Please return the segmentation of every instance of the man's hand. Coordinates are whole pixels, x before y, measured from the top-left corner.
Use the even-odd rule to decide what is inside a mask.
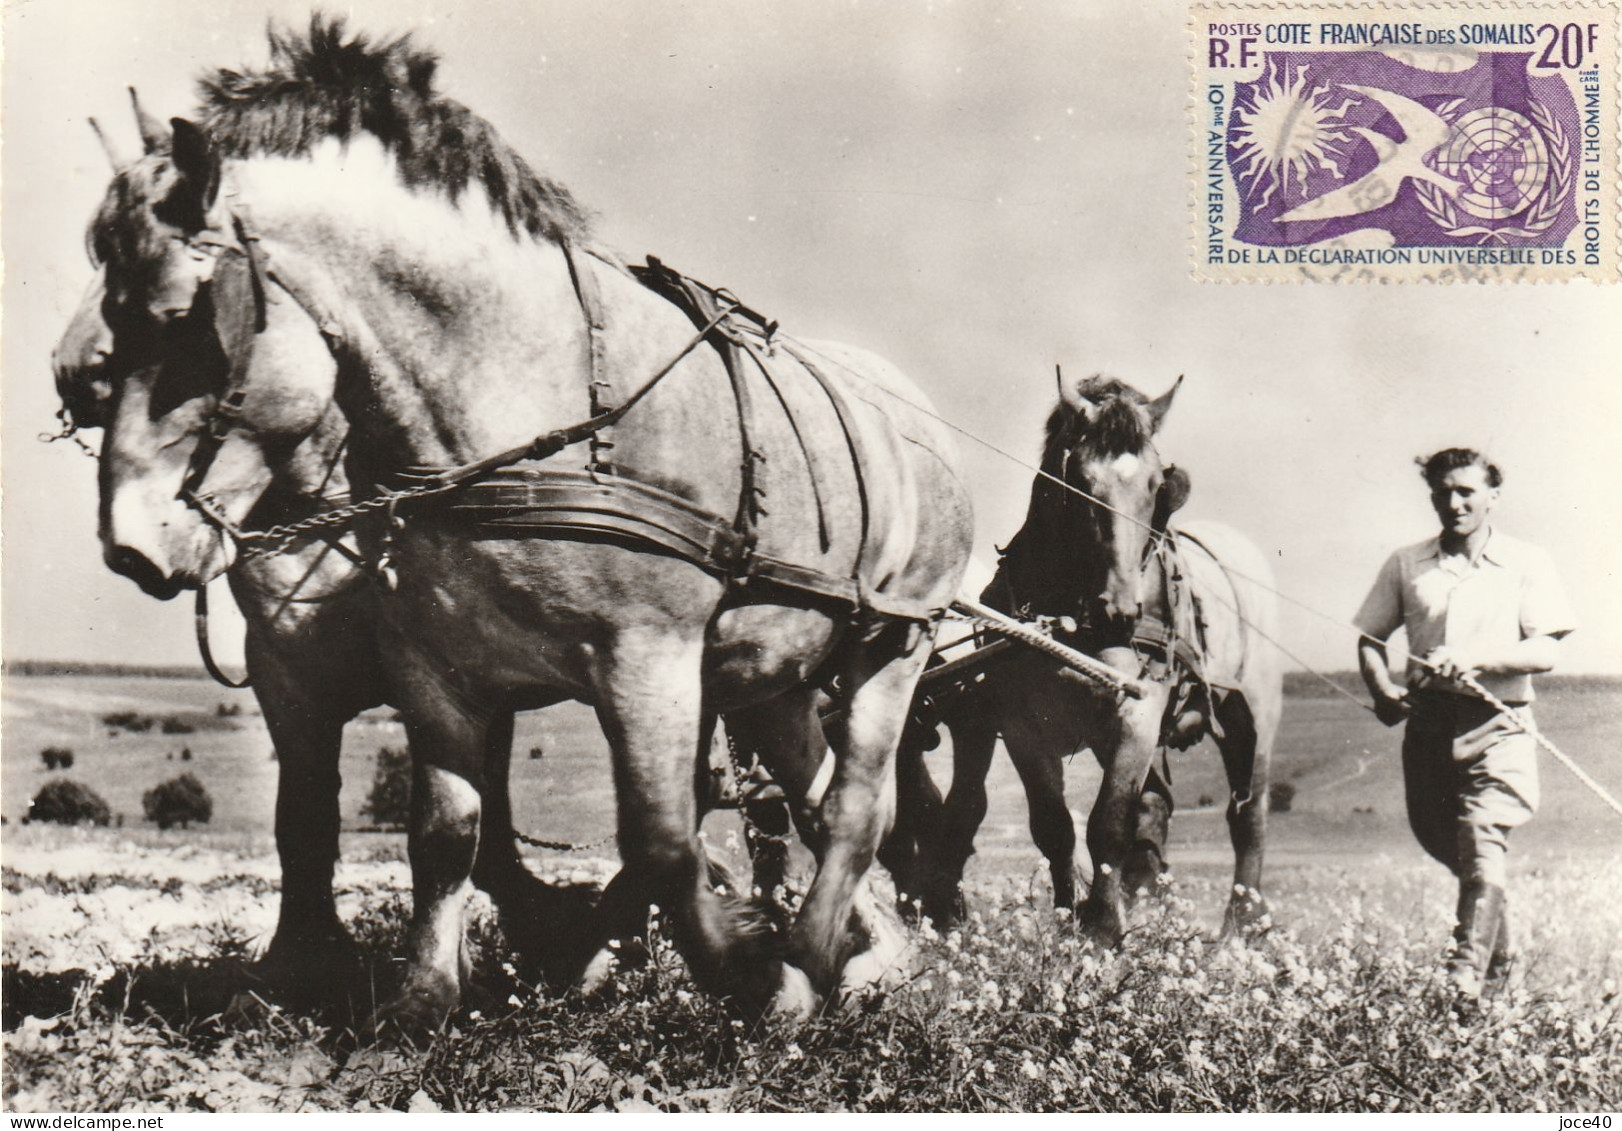
[[[1432,651],[1424,658],[1438,677],[1450,681],[1457,681],[1467,675],[1475,675],[1480,673],[1481,663],[1462,650],[1448,645],[1442,645]]]
[[[1406,719],[1411,713],[1412,708],[1408,698],[1408,691],[1404,688],[1393,687],[1388,691],[1378,691],[1373,695],[1375,716],[1386,726],[1391,727]]]

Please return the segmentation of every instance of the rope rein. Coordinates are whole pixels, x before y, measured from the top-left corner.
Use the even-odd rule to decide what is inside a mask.
[[[860,374],[784,333],[803,350],[819,357],[852,376],[998,455],[1096,506],[1145,529],[1155,536],[1162,536],[1153,527],[1034,465],[1016,455]],[[1621,818],[1622,804],[1566,754],[1538,730],[1529,718],[1485,690],[1473,676],[1465,675],[1460,680],[1498,710],[1508,715]],[[1358,637],[1383,644],[1351,623],[1324,612],[1258,579],[1224,565],[1227,572],[1282,600]],[[1235,607],[1233,612],[1249,628],[1342,696],[1372,713],[1374,708],[1340,686],[1297,656],[1276,639],[1261,630]],[[1411,661],[1434,672],[1437,667],[1421,657],[1411,657]]]
[[[1459,680],[1492,706],[1510,718],[1539,745],[1550,753],[1584,785],[1621,818],[1622,804],[1566,754],[1545,737],[1528,714],[1505,703],[1481,685],[1474,675],[1463,675]]]

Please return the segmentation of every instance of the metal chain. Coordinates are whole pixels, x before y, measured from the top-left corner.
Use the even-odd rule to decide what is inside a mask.
[[[594,841],[582,843],[575,843],[559,841],[551,841],[533,837],[513,829],[514,838],[525,845],[551,851],[572,852],[585,851],[601,847],[614,840],[617,834],[611,833]]]
[[[245,561],[284,553],[299,537],[316,530],[346,524],[352,519],[375,510],[386,508],[405,500],[446,493],[458,489],[460,483],[446,484],[425,484],[414,487],[388,491],[376,496],[317,514],[304,519],[259,530],[242,532],[241,538],[244,543],[251,543],[242,555]]]
[[[55,433],[41,432],[35,436],[40,443],[53,443],[64,440],[72,440],[81,453],[94,460],[100,461],[100,453],[79,435],[80,428],[65,408],[56,413],[61,423],[59,431]]]

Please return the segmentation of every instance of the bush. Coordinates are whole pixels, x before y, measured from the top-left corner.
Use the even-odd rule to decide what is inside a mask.
[[[70,749],[52,746],[42,750],[40,756],[45,769],[50,770],[71,768],[75,757],[74,752]]]
[[[409,819],[412,769],[409,751],[399,748],[383,747],[378,750],[375,775],[363,811],[376,825],[395,828],[405,828]]]
[[[142,715],[134,711],[119,711],[102,715],[101,722],[109,728],[126,730],[136,733],[143,733],[150,730],[157,722],[153,717]]]
[[[1273,783],[1269,789],[1270,809],[1275,812],[1290,812],[1297,791],[1293,783],[1286,781]]]
[[[167,716],[161,722],[160,729],[162,734],[189,734],[196,732],[196,727],[183,719],[175,716]]]
[[[212,815],[212,802],[206,789],[193,774],[184,773],[147,791],[142,798],[143,810],[146,818],[165,830],[177,824],[186,829],[191,822],[208,823]]]
[[[86,785],[63,778],[57,778],[46,783],[31,801],[26,820],[75,825],[84,822],[106,827],[111,821],[111,811],[106,802]]]

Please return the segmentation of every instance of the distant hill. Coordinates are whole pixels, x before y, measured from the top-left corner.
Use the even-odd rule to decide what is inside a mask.
[[[8,676],[70,676],[205,680],[209,678],[201,667],[185,665],[137,665],[89,661],[33,660],[7,660],[0,669]],[[1359,699],[1368,697],[1359,674],[1350,670],[1324,673],[1305,671],[1286,671],[1284,678],[1285,695],[1293,699],[1340,698],[1337,688]],[[1622,692],[1622,675],[1581,673],[1537,676],[1538,687],[1550,692],[1565,694],[1611,694]]]
[[[79,676],[175,679],[208,679],[207,673],[200,666],[186,665],[137,665],[90,661],[36,660],[6,660],[1,668],[6,676]]]

